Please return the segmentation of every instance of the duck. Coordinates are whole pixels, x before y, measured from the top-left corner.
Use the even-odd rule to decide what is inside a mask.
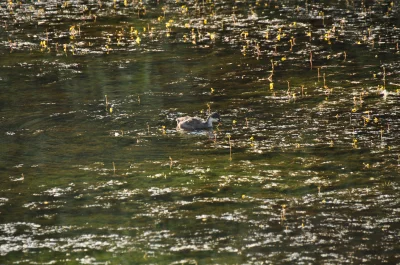
[[[177,130],[193,131],[198,130],[202,130],[209,129],[213,127],[213,122],[220,122],[220,115],[215,112],[208,116],[207,120],[204,120],[200,118],[196,117],[184,116],[186,117],[180,117],[176,119],[177,123]]]

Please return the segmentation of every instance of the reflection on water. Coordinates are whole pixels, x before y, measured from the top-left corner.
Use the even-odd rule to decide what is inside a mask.
[[[1,177],[0,200],[0,260],[8,264],[223,264],[316,263],[400,263],[398,242],[400,233],[398,183],[400,159],[399,146],[399,47],[399,8],[396,2],[366,1],[330,1],[298,3],[294,1],[206,2],[69,1],[62,3],[26,3],[9,1],[0,5],[1,33],[0,110]],[[177,133],[175,119],[187,115],[206,117],[212,110],[222,114],[222,123],[209,132]]]

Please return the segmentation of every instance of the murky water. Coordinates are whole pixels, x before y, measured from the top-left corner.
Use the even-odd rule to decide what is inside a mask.
[[[399,128],[400,69],[398,40],[400,35],[399,2],[363,1],[240,1],[225,3],[214,1],[40,1],[27,3],[8,1],[0,5],[0,125],[0,173],[0,264],[285,264],[400,263]],[[205,118],[211,111],[219,111],[223,121],[210,132],[180,133],[175,130],[177,116],[195,115]]]

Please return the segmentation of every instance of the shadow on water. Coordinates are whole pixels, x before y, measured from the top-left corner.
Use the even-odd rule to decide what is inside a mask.
[[[0,36],[1,69],[0,74],[0,170],[0,264],[195,264],[400,263],[398,241],[400,236],[398,181],[400,160],[399,145],[399,36],[398,3],[377,1],[307,1],[301,3],[289,1],[203,2],[140,1],[38,2],[26,3],[10,1],[0,4],[1,31]],[[221,114],[223,122],[208,132],[181,133],[176,131],[176,118],[188,115],[204,118],[215,110]]]

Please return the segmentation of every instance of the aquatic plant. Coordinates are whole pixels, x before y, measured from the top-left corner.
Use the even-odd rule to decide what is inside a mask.
[[[281,212],[280,216],[281,218],[281,222],[284,222],[286,219],[286,204],[282,204],[284,205],[281,205]]]
[[[232,145],[231,138],[231,134],[227,134],[228,141],[229,147],[229,160],[232,161]]]
[[[109,103],[108,102],[108,98],[106,94],[105,96],[105,110],[108,111],[108,107]]]

